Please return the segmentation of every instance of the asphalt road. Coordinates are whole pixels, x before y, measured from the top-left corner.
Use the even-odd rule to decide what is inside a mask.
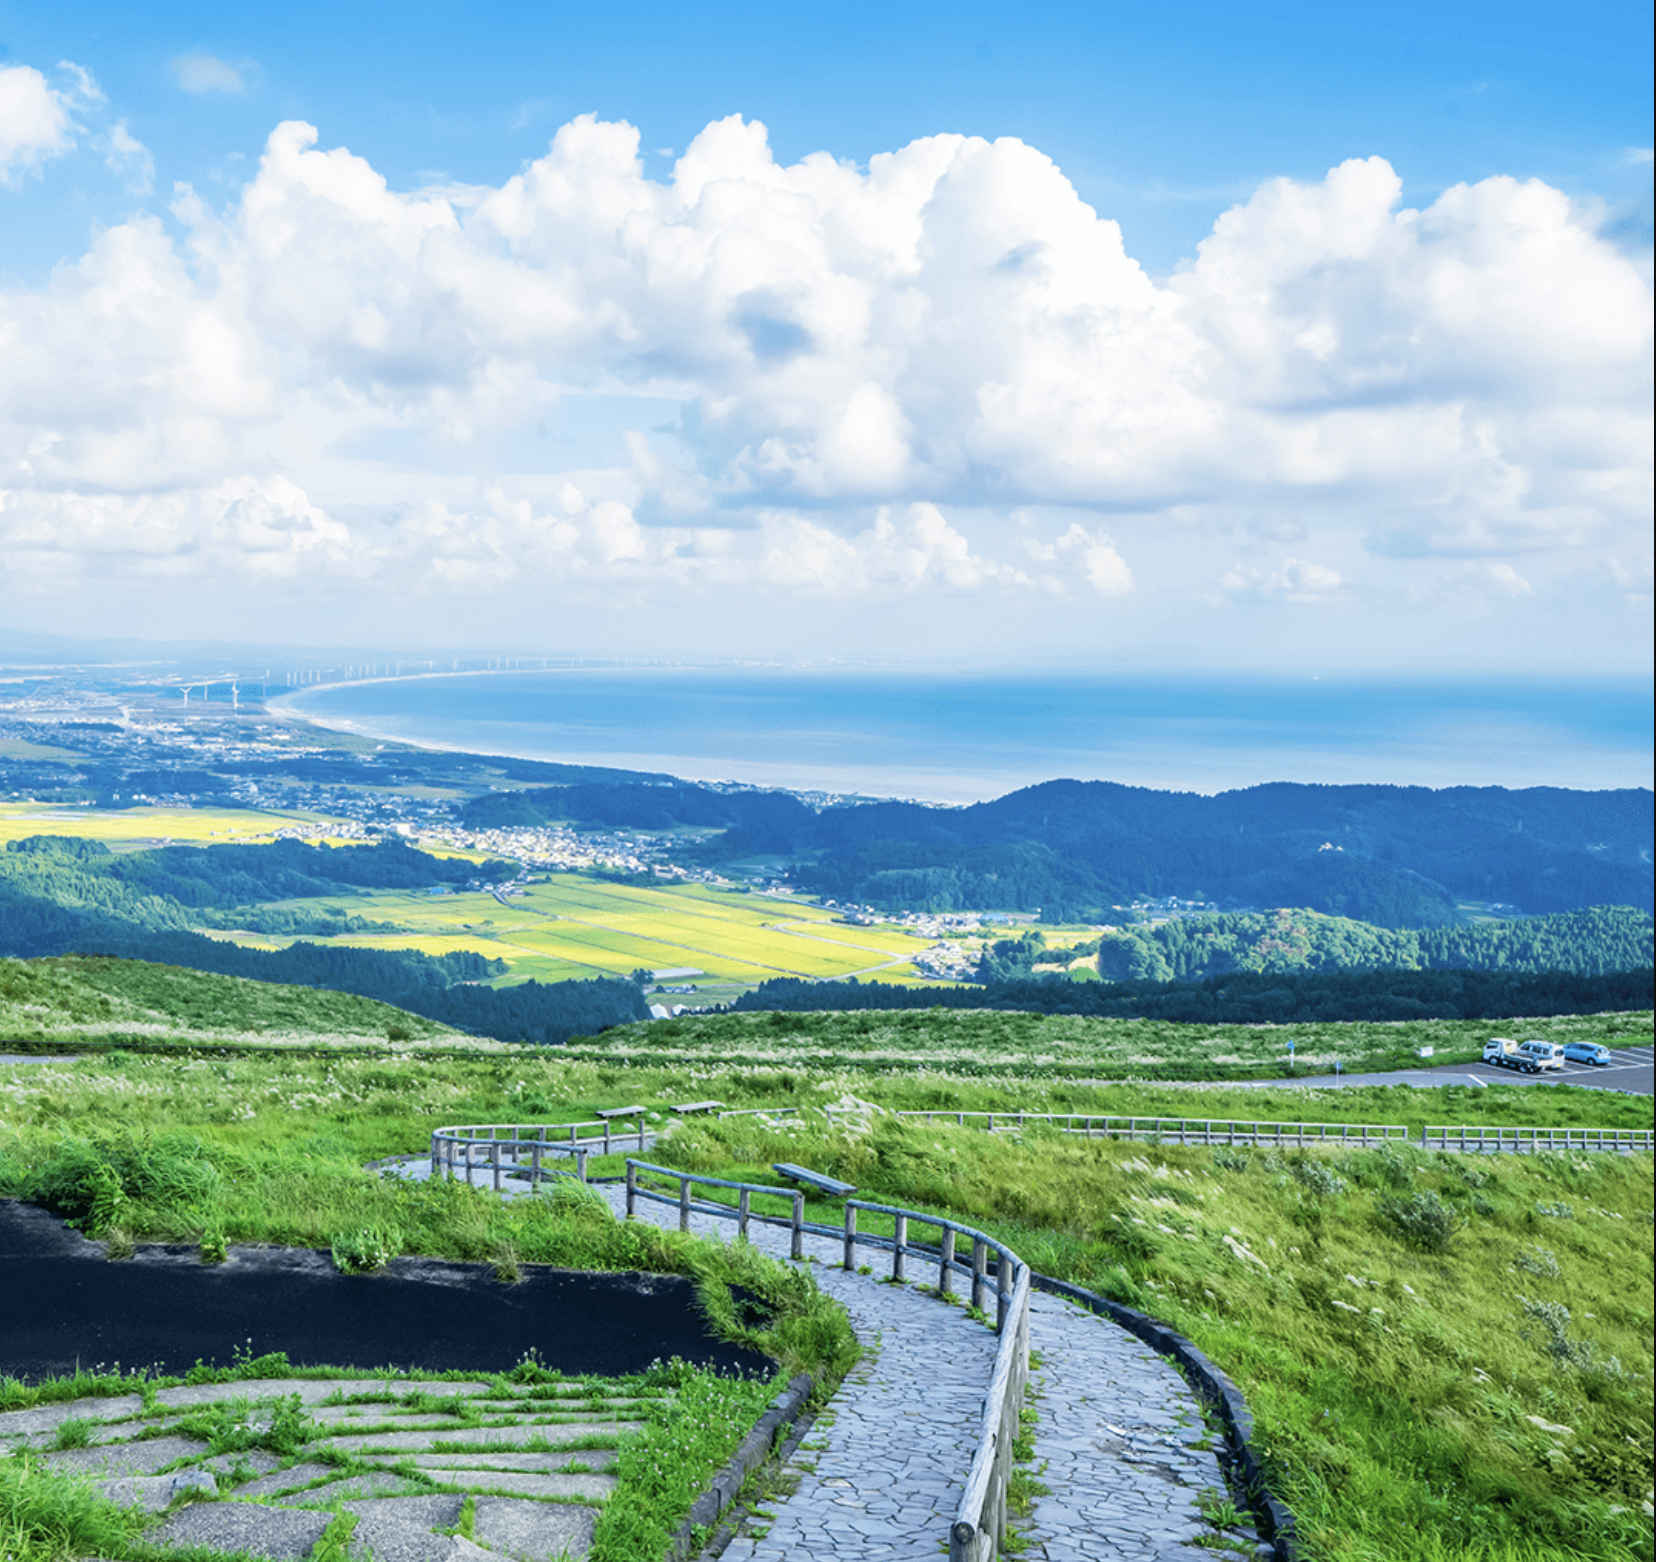
[[[1656,1094],[1656,1055],[1651,1047],[1612,1048],[1612,1062],[1604,1067],[1566,1062],[1563,1072],[1529,1074],[1480,1062],[1453,1064],[1385,1072],[1306,1075],[1249,1082],[1255,1089],[1289,1086],[1329,1088],[1374,1085],[1406,1085],[1433,1088],[1454,1084],[1567,1085],[1647,1095]]]

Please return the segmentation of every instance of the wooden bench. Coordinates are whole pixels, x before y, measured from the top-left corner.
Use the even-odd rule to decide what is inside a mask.
[[[719,1109],[725,1103],[717,1100],[707,1100],[671,1106],[670,1110],[681,1115],[687,1115],[703,1113]]]
[[[809,1170],[791,1163],[773,1163],[772,1170],[791,1181],[816,1190],[835,1198],[848,1198],[857,1191],[856,1186]]]
[[[636,1118],[638,1146],[641,1154],[644,1148],[646,1135],[645,1122],[648,1109],[640,1105],[595,1110],[595,1116],[603,1122],[603,1153],[610,1154],[612,1134],[617,1119]]]

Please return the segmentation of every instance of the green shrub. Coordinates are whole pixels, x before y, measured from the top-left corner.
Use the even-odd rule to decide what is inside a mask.
[[[1562,1272],[1556,1256],[1550,1250],[1540,1247],[1530,1247],[1521,1252],[1515,1260],[1515,1266],[1526,1273],[1542,1278],[1557,1279],[1561,1277]]]
[[[396,1227],[377,1225],[338,1233],[333,1239],[331,1248],[334,1265],[344,1274],[363,1274],[382,1268],[402,1251],[403,1240],[401,1232]]]
[[[1442,1253],[1446,1251],[1459,1224],[1453,1209],[1433,1190],[1425,1189],[1406,1195],[1383,1198],[1378,1205],[1382,1220],[1407,1242],[1425,1252]]]
[[[1320,1197],[1333,1197],[1346,1191],[1347,1181],[1339,1176],[1326,1164],[1318,1160],[1304,1159],[1291,1162],[1292,1173],[1296,1181],[1310,1193]]]

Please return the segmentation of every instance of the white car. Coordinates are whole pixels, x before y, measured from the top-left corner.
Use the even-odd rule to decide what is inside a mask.
[[[1565,1060],[1564,1047],[1559,1043],[1531,1040],[1523,1043],[1518,1050],[1519,1056],[1527,1061],[1529,1068],[1525,1071],[1548,1070],[1563,1071]]]

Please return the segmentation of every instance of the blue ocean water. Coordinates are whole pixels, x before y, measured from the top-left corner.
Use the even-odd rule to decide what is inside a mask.
[[[331,727],[449,749],[665,772],[683,777],[947,802],[982,800],[1042,780],[1068,776],[1209,793],[1269,781],[1601,788],[1651,786],[1653,735],[1651,685],[1640,679],[1480,685],[1329,678],[1273,681],[1048,674],[958,675],[773,669],[584,668],[429,675],[318,686],[283,699],[292,713]]]

